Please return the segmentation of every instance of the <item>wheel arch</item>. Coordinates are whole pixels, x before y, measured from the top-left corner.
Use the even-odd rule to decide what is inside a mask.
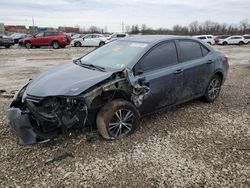
[[[131,96],[129,94],[122,90],[109,90],[111,91],[106,91],[101,93],[101,95],[96,96],[92,101],[90,107],[93,108],[99,108],[99,109],[106,104],[106,103],[116,99],[121,99],[125,100],[129,102],[131,102]]]
[[[219,70],[215,71],[214,75],[220,76],[219,77],[221,80],[223,84],[224,81],[224,76],[223,71]]]

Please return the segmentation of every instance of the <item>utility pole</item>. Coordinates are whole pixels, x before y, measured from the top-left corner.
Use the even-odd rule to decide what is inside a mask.
[[[124,22],[122,20],[122,33],[124,33]]]
[[[34,28],[34,19],[32,15],[32,22]]]

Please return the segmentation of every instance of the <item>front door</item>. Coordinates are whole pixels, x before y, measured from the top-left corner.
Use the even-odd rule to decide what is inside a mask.
[[[149,82],[150,92],[147,98],[143,100],[142,104],[139,109],[141,114],[146,114],[165,106],[175,104],[178,99],[178,94],[182,88],[182,72],[179,72],[179,67],[177,55],[176,50],[176,46],[174,41],[169,41],[171,42],[166,42],[159,45],[150,50],[150,52],[144,56],[142,60],[136,65],[135,70],[141,70],[142,74],[136,76],[137,79],[141,78],[145,78],[145,80]]]
[[[42,44],[42,39],[44,36],[44,32],[43,32],[36,34],[34,38],[33,37],[33,42],[31,43],[35,46],[41,46]]]

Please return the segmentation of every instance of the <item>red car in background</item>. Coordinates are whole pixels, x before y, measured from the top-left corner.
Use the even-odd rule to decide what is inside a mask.
[[[71,40],[70,36],[68,36],[62,32],[60,31],[43,31],[45,32],[40,32],[33,36],[28,38],[25,38],[23,41],[23,45],[27,48],[31,48],[35,47],[38,48],[41,46],[51,46],[55,49],[62,48],[66,47],[65,46],[70,44]]]

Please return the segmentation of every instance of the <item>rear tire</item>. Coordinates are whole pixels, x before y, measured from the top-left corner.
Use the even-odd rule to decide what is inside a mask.
[[[244,43],[245,42],[241,41],[240,40],[239,45],[244,45]]]
[[[204,97],[206,102],[212,102],[216,100],[216,99],[219,95],[221,88],[222,82],[221,78],[217,75],[214,75],[209,82],[209,83],[205,92],[205,93]]]
[[[126,137],[131,134],[135,131],[139,121],[139,113],[136,108],[133,104],[125,100],[121,99],[117,99],[108,103],[101,108],[97,116],[96,121],[97,127],[99,132],[102,136],[103,138],[108,139],[120,139]]]
[[[27,41],[29,42],[25,42],[25,46],[27,49],[31,49],[33,47],[31,43],[32,42]]]
[[[10,46],[8,45],[6,45],[5,48],[10,48]]]
[[[53,41],[52,43],[52,47],[55,49],[59,49],[60,47],[60,45],[58,41]]]

